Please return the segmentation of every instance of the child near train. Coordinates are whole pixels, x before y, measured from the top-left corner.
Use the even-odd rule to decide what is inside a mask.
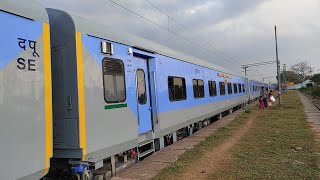
[[[264,109],[265,107],[264,102],[262,98],[262,96],[260,96],[259,101],[259,105],[260,109]]]

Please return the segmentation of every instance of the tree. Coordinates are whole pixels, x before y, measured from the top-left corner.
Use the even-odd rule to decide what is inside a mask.
[[[284,77],[286,77],[286,82],[293,82],[294,84],[298,84],[302,82],[303,82],[303,77],[293,71],[286,71],[284,76],[284,72],[283,71],[280,75],[281,79],[281,82],[284,82]]]
[[[312,81],[317,84],[320,85],[320,74],[318,73],[319,74],[314,74],[311,78]]]
[[[291,70],[300,75],[304,78],[302,79],[305,80],[307,75],[311,75],[313,70],[311,66],[310,67],[306,61],[305,62],[301,62],[296,64],[292,66],[291,65]]]

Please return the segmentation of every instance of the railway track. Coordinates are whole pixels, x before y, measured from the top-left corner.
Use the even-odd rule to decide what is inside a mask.
[[[311,100],[311,101],[318,110],[320,110],[320,97],[318,96],[317,96],[307,93],[304,94],[308,97],[307,98]]]

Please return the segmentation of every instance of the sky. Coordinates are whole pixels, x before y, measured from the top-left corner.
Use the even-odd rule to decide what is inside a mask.
[[[320,54],[320,0],[243,0],[239,1],[231,0],[138,0],[44,0],[37,0],[46,7],[61,9],[78,16],[137,35],[210,62],[231,70],[235,74],[244,74],[241,65],[260,62],[276,60],[275,47],[274,26],[277,25],[279,58],[281,65],[286,64],[287,68],[299,62],[306,61],[314,68],[314,73],[320,73],[320,62],[318,58]],[[267,82],[275,82],[276,64],[249,68],[248,77]],[[127,10],[128,9],[148,19],[144,19]],[[155,23],[149,23],[149,19]]]

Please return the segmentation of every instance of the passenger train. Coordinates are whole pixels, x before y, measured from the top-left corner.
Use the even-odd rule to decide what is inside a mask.
[[[266,84],[235,75],[229,71],[213,64],[136,36],[115,30],[110,27],[99,25],[57,9],[46,9],[32,0],[0,0],[0,19],[2,26],[0,30],[0,141],[1,145],[0,152],[0,169],[1,179],[40,179],[49,172],[54,175],[56,171],[66,170],[79,179],[89,179],[93,173],[109,165],[113,176],[118,161],[127,162],[131,156],[138,160],[175,142],[179,139],[190,134],[228,111],[245,105],[259,96],[260,88]]]

